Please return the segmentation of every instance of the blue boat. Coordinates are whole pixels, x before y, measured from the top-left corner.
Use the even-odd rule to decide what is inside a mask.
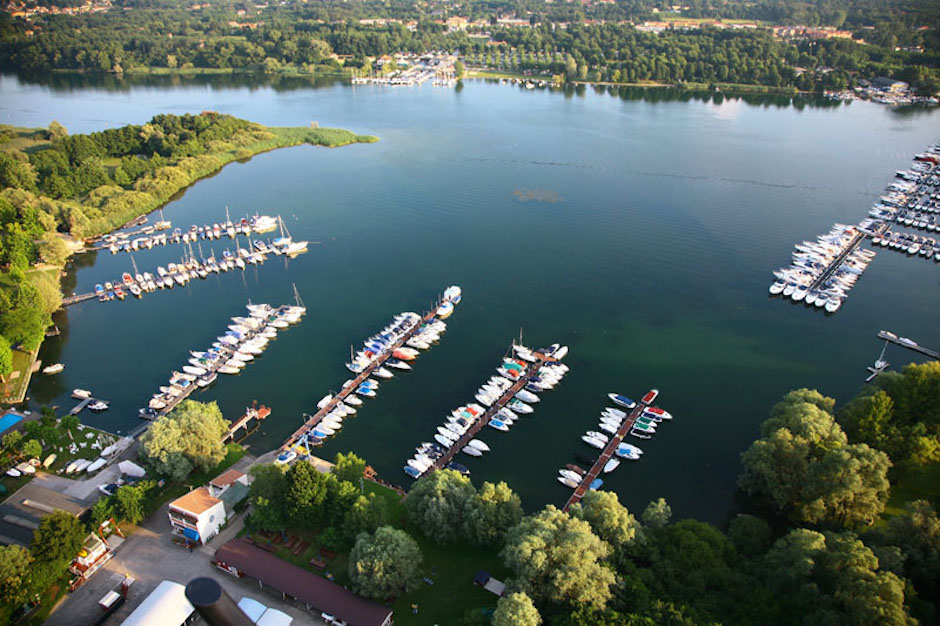
[[[625,396],[619,394],[613,393],[609,393],[608,396],[613,402],[625,408],[630,409],[634,408],[637,404],[629,398]]]
[[[94,290],[95,288],[95,294],[99,296],[99,297],[103,295],[105,291],[103,286],[100,284],[96,284]]]
[[[328,435],[322,431],[318,430],[319,429],[314,429],[312,432],[313,436],[321,440],[321,441],[326,438],[328,437]]]
[[[410,466],[405,465],[403,469],[406,474],[412,478],[415,479],[419,478],[421,474],[418,470]]]
[[[599,478],[597,478],[591,482],[589,489],[592,490],[596,490],[603,486],[603,480]]]
[[[499,419],[494,418],[490,420],[489,425],[495,429],[503,431],[509,431],[509,426]]]

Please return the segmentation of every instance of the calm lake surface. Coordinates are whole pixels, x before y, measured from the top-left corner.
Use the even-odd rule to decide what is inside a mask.
[[[69,391],[80,386],[113,403],[104,415],[82,414],[86,422],[123,433],[138,426],[137,410],[186,360],[189,349],[204,349],[251,302],[288,303],[295,282],[309,310],[302,323],[286,331],[238,377],[225,377],[193,398],[218,401],[227,417],[236,418],[253,399],[273,407],[273,415],[248,442],[256,454],[278,446],[323,395],[346,380],[348,351],[402,310],[424,311],[446,285],[461,284],[465,295],[440,343],[419,359],[414,371],[389,380],[318,454],[354,450],[392,482],[408,484],[400,468],[419,442],[429,440],[447,412],[470,399],[522,330],[529,345],[568,344],[570,375],[508,433],[481,431],[493,451],[479,460],[461,455],[476,482],[507,480],[530,509],[564,501],[568,493],[554,478],[575,451],[590,452],[579,436],[594,426],[611,390],[637,398],[652,386],[661,389],[660,404],[676,415],[645,448],[642,463],[626,464],[604,479],[628,507],[636,511],[662,495],[677,515],[722,523],[733,509],[739,459],[775,400],[793,387],[814,386],[842,402],[856,392],[881,347],[876,331],[886,328],[939,348],[940,265],[881,249],[841,310],[833,316],[767,297],[773,269],[788,263],[793,244],[827,231],[834,222],[856,223],[913,154],[940,138],[940,115],[924,111],[904,113],[860,101],[847,106],[771,101],[676,99],[652,91],[648,99],[587,90],[567,93],[472,81],[457,89],[285,84],[273,86],[247,79],[117,81],[61,77],[43,85],[0,77],[0,123],[43,127],[55,118],[75,133],[146,121],[155,114],[216,110],[269,125],[333,125],[380,137],[379,143],[331,150],[304,146],[260,155],[193,186],[163,211],[175,226],[210,223],[257,212],[282,215],[294,237],[318,242],[294,261],[280,259],[132,301],[81,304],[56,317],[64,335],[43,345],[42,360],[66,364],[63,375],[36,378],[29,392],[33,403],[72,407]],[[132,268],[128,254],[81,256],[69,291],[83,292]],[[179,259],[184,249],[173,245],[133,254],[141,272]],[[916,354],[889,346],[887,358],[895,368],[917,359]],[[201,243],[218,255],[230,242]]]

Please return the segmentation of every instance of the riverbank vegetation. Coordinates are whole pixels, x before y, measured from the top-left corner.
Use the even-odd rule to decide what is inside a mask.
[[[70,135],[65,127],[54,121],[45,129],[27,129],[0,125],[0,354],[9,343],[29,358],[22,358],[16,379],[23,382],[54,311],[61,305],[58,277],[69,253],[64,237],[82,239],[101,235],[162,206],[181,190],[221,169],[228,163],[274,149],[304,144],[337,147],[357,142],[373,142],[377,139],[333,128],[268,127],[209,111],[194,115],[158,115],[145,124],[127,126],[86,134]],[[0,358],[0,376],[7,377],[15,371],[12,359]]]
[[[673,13],[673,8],[656,2],[600,3],[585,6],[536,2],[471,2],[459,9],[380,3],[375,1],[269,5],[243,9],[230,4],[203,5],[196,9],[124,0],[122,10],[74,15],[33,16],[30,21],[0,17],[0,63],[23,72],[66,70],[94,72],[190,72],[195,70],[315,73],[371,69],[373,59],[398,52],[458,51],[469,65],[511,72],[539,72],[581,81],[621,83],[648,81],[701,84],[733,83],[805,90],[839,89],[882,74],[907,81],[926,94],[940,90],[940,40],[934,26],[940,17],[934,4],[921,0],[885,3],[832,1],[821,7],[796,1],[744,3],[702,2]],[[842,28],[840,37],[815,36],[779,37],[767,27],[777,24]],[[674,25],[637,28],[647,21]],[[457,27],[445,18],[465,18]]]

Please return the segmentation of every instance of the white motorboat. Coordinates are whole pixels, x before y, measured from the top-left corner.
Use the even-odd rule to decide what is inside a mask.
[[[559,482],[560,482],[564,485],[573,489],[578,487],[580,483],[573,480],[569,478],[562,476],[558,476],[557,478]]]
[[[584,435],[580,438],[586,443],[587,443],[593,447],[600,449],[602,449],[606,446],[606,442],[604,441],[588,435]]]
[[[482,452],[486,452],[490,451],[490,447],[484,442],[477,439],[473,439],[468,442],[468,446],[474,447]]]
[[[562,469],[558,471],[560,475],[566,478],[568,478],[577,483],[580,483],[583,477],[571,470],[567,469]]]
[[[469,445],[467,445],[461,450],[466,454],[477,457],[482,456],[483,452],[477,448]]]
[[[617,458],[611,458],[605,465],[603,469],[604,473],[608,473],[613,471],[619,466],[620,462]]]

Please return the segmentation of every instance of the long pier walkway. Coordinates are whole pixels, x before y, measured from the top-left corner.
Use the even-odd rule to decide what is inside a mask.
[[[849,245],[839,254],[810,286],[809,290],[816,290],[830,278],[834,272],[838,270],[842,265],[848,256],[853,253],[864,240],[867,235],[863,232],[859,231],[854,236]]]
[[[915,351],[935,359],[940,359],[940,352],[921,346],[916,343],[912,345],[907,343],[902,342],[900,337],[893,333],[882,330],[877,335],[880,339],[884,339],[902,347]]]
[[[352,383],[345,386],[324,406],[306,420],[303,425],[287,438],[281,449],[286,450],[291,448],[300,440],[302,436],[313,428],[349,396],[355,393],[356,389],[371,375],[373,371],[381,367],[394,351],[400,348],[424,326],[436,316],[439,305],[436,305],[428,312],[394,344],[377,357],[374,361],[353,379]]]
[[[640,400],[621,425],[616,434],[612,436],[601,453],[587,473],[583,476],[580,484],[576,487],[562,509],[567,512],[572,505],[579,503],[594,481],[599,475],[604,467],[611,458],[644,409],[650,405]]]
[[[483,427],[489,424],[490,419],[494,417],[537,373],[544,364],[553,359],[541,353],[533,352],[537,360],[529,364],[525,371],[525,375],[519,377],[507,391],[490,407],[473,424],[442,456],[435,460],[434,464],[428,471],[432,471],[443,468],[466,446]]]
[[[62,300],[62,305],[63,307],[67,306],[91,299],[96,297],[96,295],[93,291],[89,293],[77,294],[73,294],[72,296],[64,297]]]

